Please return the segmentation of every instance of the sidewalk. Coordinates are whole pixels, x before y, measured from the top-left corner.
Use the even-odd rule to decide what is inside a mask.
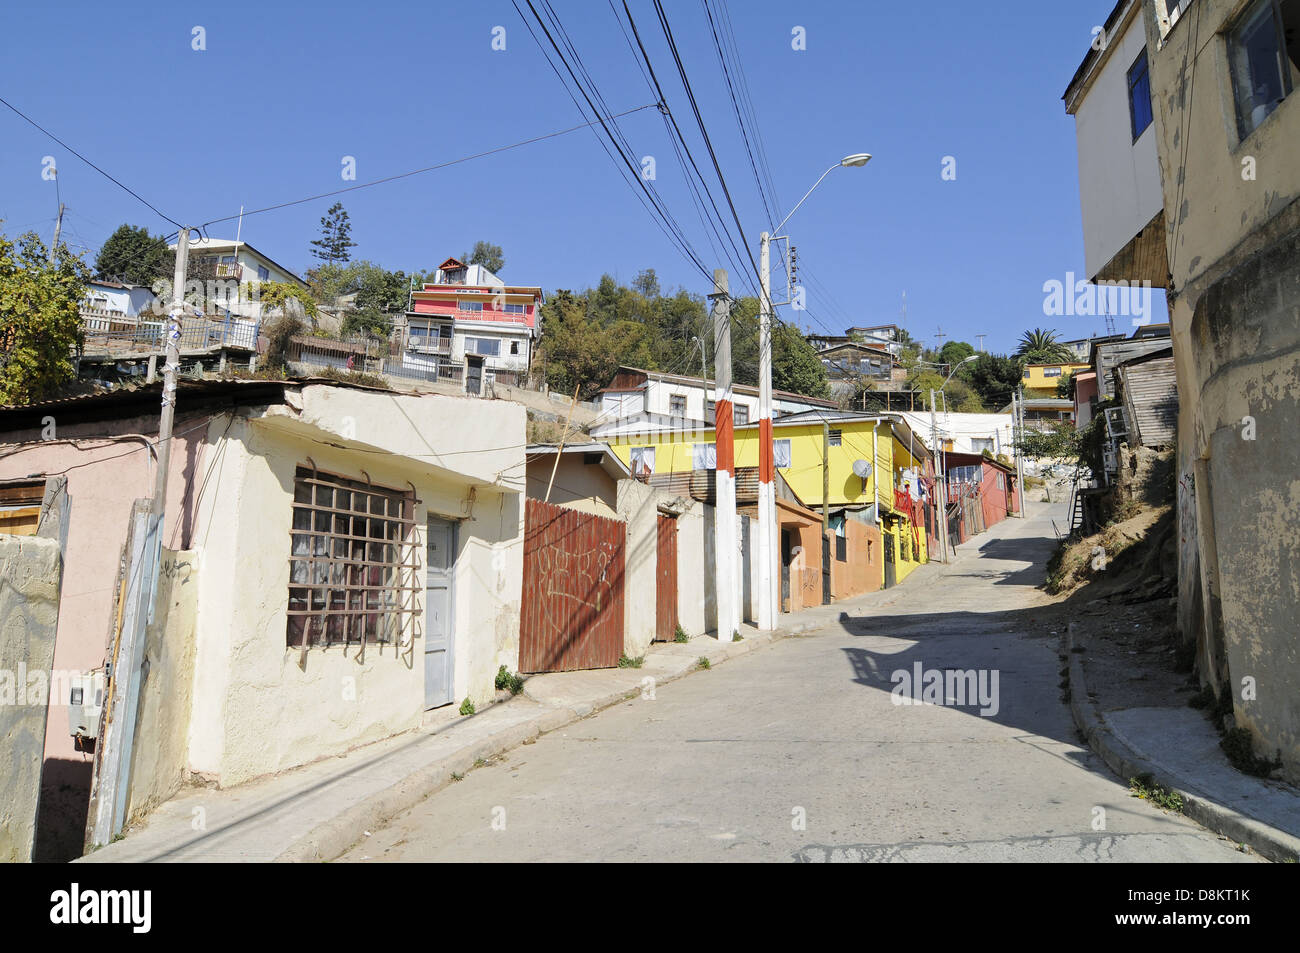
[[[1146,774],[1158,785],[1182,795],[1183,813],[1211,831],[1237,842],[1276,862],[1300,861],[1300,794],[1285,784],[1244,775],[1230,764],[1219,746],[1219,735],[1203,713],[1184,704],[1179,707],[1136,706],[1102,709],[1097,692],[1088,690],[1086,642],[1071,621],[1063,644],[1068,657],[1070,702],[1075,722],[1091,747],[1123,781]]]
[[[430,713],[422,728],[350,752],[228,789],[187,786],[119,841],[102,847],[76,862],[270,862],[331,860],[391,818],[407,810],[486,759],[642,693],[648,676],[656,687],[698,671],[698,658],[706,657],[715,665],[785,638],[835,622],[846,609],[862,606],[879,593],[848,602],[816,607],[783,618],[783,628],[770,634],[742,625],[743,641],[722,643],[707,635],[682,643],[655,643],[639,669],[606,669],[529,676],[520,696],[487,707],[474,716],[459,716],[451,706]]]

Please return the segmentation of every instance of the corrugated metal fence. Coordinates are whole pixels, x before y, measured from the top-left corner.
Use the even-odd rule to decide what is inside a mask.
[[[614,667],[623,652],[624,624],[624,578],[627,524],[528,498],[526,506],[519,671],[531,673]]]

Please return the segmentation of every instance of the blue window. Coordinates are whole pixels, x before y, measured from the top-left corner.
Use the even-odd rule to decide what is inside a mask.
[[[1152,108],[1147,54],[1145,49],[1128,71],[1128,82],[1132,137],[1135,142],[1152,122]]]

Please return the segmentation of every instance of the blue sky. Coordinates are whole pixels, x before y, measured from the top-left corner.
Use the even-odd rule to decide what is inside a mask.
[[[731,16],[783,215],[826,168],[844,154],[866,150],[876,156],[866,168],[835,170],[788,225],[810,284],[807,314],[783,309],[783,317],[816,331],[897,321],[906,290],[909,331],[933,345],[937,331],[1005,352],[1026,327],[1049,325],[1070,339],[1105,330],[1101,318],[1043,317],[1043,283],[1084,269],[1074,130],[1060,96],[1112,5],[1109,0],[1056,5],[1016,0],[995,7],[945,0],[925,4],[731,1]],[[8,4],[0,40],[3,96],[174,218],[192,224],[341,187],[342,156],[356,157],[358,182],[390,175],[565,128],[582,121],[510,3],[318,2],[295,9],[231,0],[223,4],[121,3]],[[504,246],[507,280],[553,289],[587,287],[607,271],[624,281],[652,266],[665,286],[708,292],[698,271],[664,238],[587,129],[566,136],[341,197],[353,223],[354,255],[397,269],[430,268],[483,237]],[[0,106],[0,217],[7,235],[34,227],[49,241],[57,208],[54,183],[40,177],[43,156],[57,159],[68,243],[93,250],[123,221],[163,232],[175,229],[60,147]],[[766,223],[700,3],[695,0],[666,0],[667,13],[752,248]],[[653,101],[606,0],[555,0],[554,6],[611,108],[617,112]],[[716,264],[658,115],[649,109],[621,121],[634,151],[656,157],[657,187],[707,264]],[[332,198],[244,219],[242,238],[298,272],[312,265],[308,244]],[[671,106],[701,163],[708,161],[649,0],[629,2]],[[956,181],[940,179],[945,155],[957,159]],[[194,26],[206,29],[206,51],[191,49]],[[806,50],[791,49],[795,26],[806,28]],[[495,26],[505,27],[506,50],[491,49]],[[231,223],[209,229],[212,237],[234,237]]]

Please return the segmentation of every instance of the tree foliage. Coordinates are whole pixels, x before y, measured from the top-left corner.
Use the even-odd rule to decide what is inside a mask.
[[[47,248],[34,233],[26,233],[15,243],[0,235],[0,402],[9,404],[38,402],[56,396],[60,388],[76,379],[72,356],[83,340],[79,304],[85,293],[85,282],[90,279],[89,269],[62,244],[50,262]]]
[[[1016,355],[1022,359],[1024,364],[1044,364],[1069,363],[1073,357],[1073,352],[1062,342],[1057,339],[1056,332],[1034,327],[1033,331],[1025,331],[1020,340]]]
[[[158,278],[172,278],[175,265],[175,252],[169,248],[164,237],[151,235],[147,228],[123,224],[116,229],[102,245],[95,261],[95,278],[151,287]]]
[[[712,321],[708,299],[681,289],[664,294],[652,269],[640,272],[630,288],[607,276],[586,292],[558,291],[543,304],[540,362],[551,388],[571,394],[576,385],[584,400],[608,385],[619,365],[699,377],[704,363],[709,378],[714,375]],[[827,394],[826,371],[798,330],[781,323],[773,323],[773,380],[775,388],[821,398]],[[743,384],[758,383],[758,300],[751,297],[732,301],[732,333],[733,381]]]
[[[980,354],[977,360],[964,366],[960,375],[972,388],[986,407],[995,412],[1010,403],[1011,396],[1022,383],[1023,375],[1023,364],[1019,359],[1000,355]]]
[[[473,251],[462,255],[462,260],[471,265],[477,264],[498,275],[503,270],[505,262],[502,247],[480,240],[475,243]]]
[[[316,258],[327,264],[344,264],[351,260],[350,249],[357,246],[350,238],[350,222],[348,214],[341,203],[336,202],[321,219],[321,238],[311,241],[312,253]]]

